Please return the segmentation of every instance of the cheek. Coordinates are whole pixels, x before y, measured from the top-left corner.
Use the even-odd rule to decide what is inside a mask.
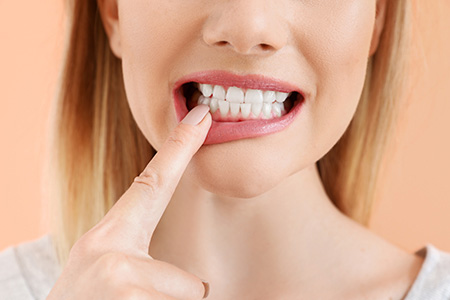
[[[125,88],[131,111],[140,129],[154,148],[158,149],[170,132],[176,125],[176,116],[174,112],[169,83],[170,72],[179,65],[180,51],[187,43],[186,39],[192,38],[185,32],[191,28],[189,24],[181,24],[183,11],[189,9],[185,1],[180,1],[175,5],[169,1],[141,1],[133,1],[133,5],[125,4],[119,7],[120,30],[122,53],[122,64]],[[179,28],[184,28],[184,32],[180,32]]]
[[[270,189],[294,173],[317,161],[337,142],[349,124],[358,104],[364,81],[374,18],[374,9],[369,5],[374,1],[350,0],[344,4],[336,0],[336,9],[305,10],[305,15],[295,14],[300,21],[293,22],[292,30],[296,54],[290,57],[300,69],[308,74],[310,83],[316,87],[300,121],[283,133],[273,136],[202,147],[194,157],[186,171],[187,178],[191,178],[210,191],[226,195],[246,198],[258,195]],[[179,70],[191,70],[195,67],[185,57],[184,53],[193,53],[198,42],[195,38],[201,30],[202,16],[198,15],[194,18],[186,18],[186,10],[191,15],[196,15],[191,10],[202,11],[199,7],[192,7],[188,1],[176,0],[176,5],[171,1],[136,0],[121,10],[122,20],[121,28],[123,65],[125,85],[130,107],[138,125],[150,143],[157,149],[176,125],[176,118],[172,106],[169,87],[169,72]],[[151,12],[156,13],[150,17]]]
[[[320,132],[320,136],[329,140],[324,142],[330,150],[342,135],[353,117],[360,99],[365,79],[370,46],[375,18],[375,7],[372,1],[349,1],[347,5],[341,5],[338,9],[334,10],[332,15],[322,16],[322,22],[318,21],[310,24],[312,27],[308,29],[313,37],[304,49],[307,58],[316,76],[316,94],[310,106],[312,119],[310,124],[315,132]]]
[[[185,31],[186,24],[181,17],[184,7],[181,3],[171,4],[171,1],[153,1],[133,1],[133,5],[125,4],[120,11],[120,32],[122,44],[122,48],[125,53],[125,57],[134,69],[143,70],[150,75],[157,77],[160,75],[168,73],[170,69],[177,65],[176,60],[179,55],[180,50],[185,43],[184,39],[188,37],[180,31]]]

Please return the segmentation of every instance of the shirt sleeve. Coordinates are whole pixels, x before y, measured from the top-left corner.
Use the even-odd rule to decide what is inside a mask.
[[[0,299],[19,300],[36,300],[31,293],[31,292],[24,277],[20,266],[16,258],[14,247],[10,247],[0,252]]]

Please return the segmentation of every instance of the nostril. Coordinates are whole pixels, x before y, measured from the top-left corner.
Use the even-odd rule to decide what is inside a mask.
[[[262,49],[262,50],[266,51],[271,49],[273,47],[267,44],[262,44],[260,45]]]

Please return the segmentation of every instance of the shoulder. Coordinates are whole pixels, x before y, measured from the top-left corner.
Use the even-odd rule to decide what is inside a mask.
[[[25,242],[15,246],[11,246],[0,252],[0,299],[8,299],[12,300],[45,299],[56,281],[60,273],[60,269],[50,236],[46,235],[37,239]]]
[[[406,297],[405,300],[411,300],[422,299],[433,300],[450,299],[450,253],[439,249],[431,244],[427,244],[426,246],[416,251],[416,254],[424,257],[424,261],[421,269],[418,274],[416,279]]]

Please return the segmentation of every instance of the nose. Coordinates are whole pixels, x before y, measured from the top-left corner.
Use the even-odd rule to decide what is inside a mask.
[[[282,0],[231,0],[227,1],[219,1],[220,5],[215,5],[204,24],[203,31],[203,39],[208,46],[221,47],[230,47],[236,52],[247,55],[254,54],[265,54],[274,52],[284,47],[287,42],[287,25],[283,19],[283,15],[279,14],[276,3]]]

